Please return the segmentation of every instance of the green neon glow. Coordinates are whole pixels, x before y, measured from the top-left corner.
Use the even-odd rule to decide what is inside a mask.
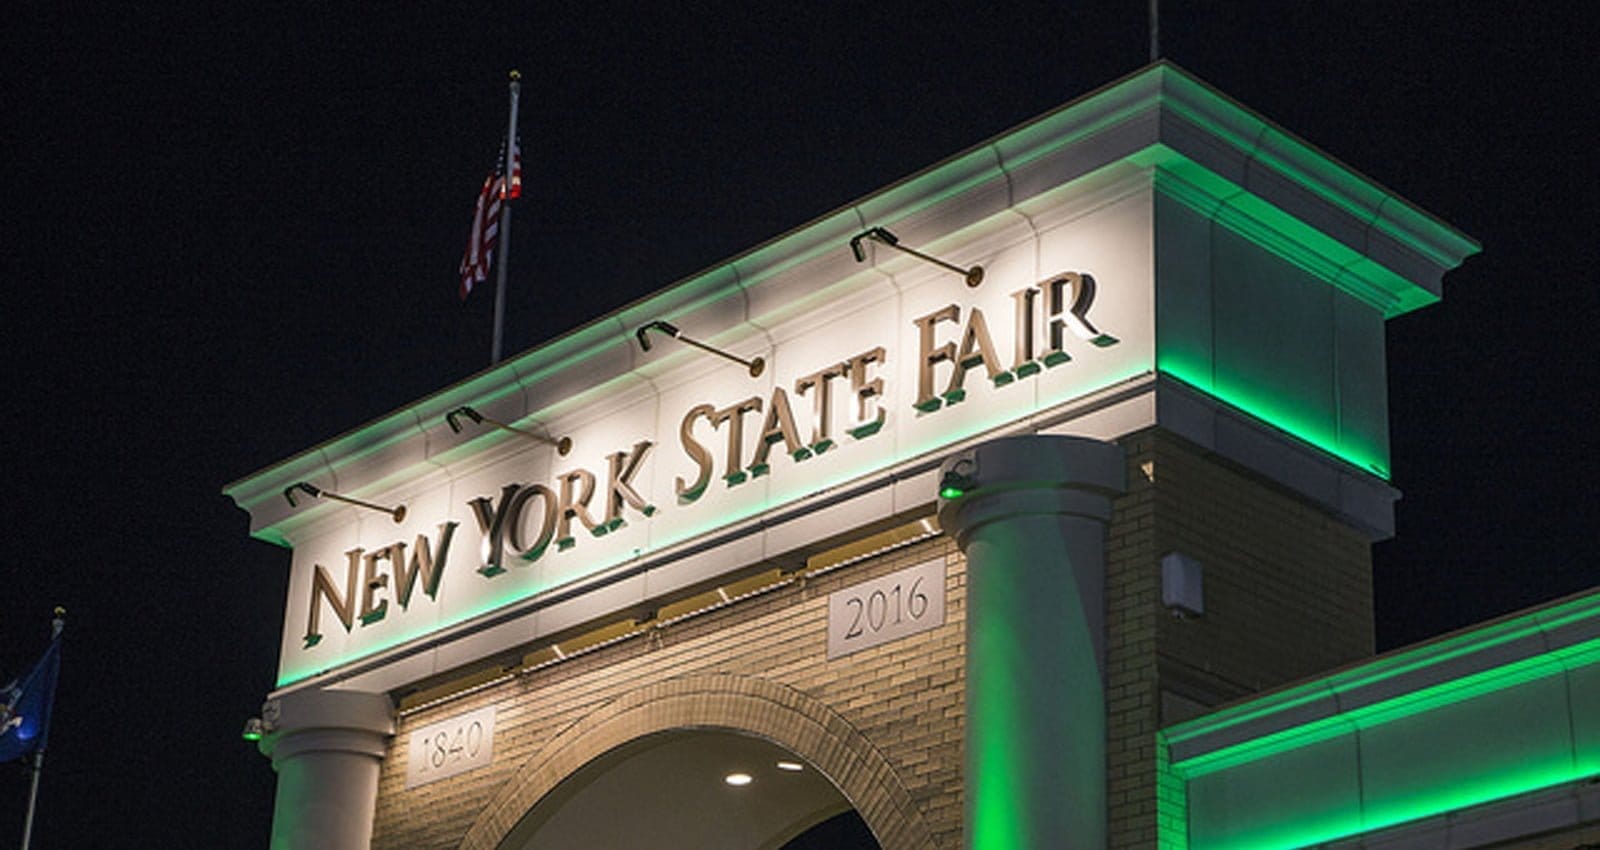
[[[1210,850],[1286,848],[1314,845],[1494,801],[1588,779],[1600,774],[1600,752],[1573,751],[1577,742],[1556,734],[1562,744],[1524,753],[1486,755],[1479,763],[1469,761],[1450,775],[1411,777],[1411,787],[1397,786],[1381,797],[1376,789],[1347,793],[1344,805],[1320,797],[1304,811],[1264,804],[1254,814],[1276,820],[1238,824],[1235,832],[1192,836],[1185,842],[1179,829],[1169,824],[1163,827],[1162,846],[1198,846]],[[1224,771],[1213,781],[1246,796],[1251,785],[1320,769],[1316,746],[1360,734],[1371,735],[1387,724],[1428,715],[1472,699],[1600,663],[1600,637],[1548,651],[1376,703],[1281,730],[1173,765],[1173,772],[1187,783]],[[1600,615],[1600,598],[1589,597],[1519,617],[1433,645],[1428,645],[1298,688],[1166,730],[1162,738],[1173,742],[1208,734],[1390,678],[1480,652]]]
[[[1243,382],[1229,380],[1223,376],[1213,377],[1211,364],[1193,362],[1163,350],[1158,356],[1159,371],[1204,394],[1212,397],[1349,464],[1386,480],[1390,479],[1389,461],[1385,455],[1370,448],[1356,445],[1342,439],[1335,426],[1303,412],[1290,401],[1259,390]]]
[[[1020,750],[1027,745],[1010,725],[991,723],[979,729],[969,725],[967,745],[975,751],[969,760],[973,769],[967,774],[967,793],[980,803],[972,807],[970,830],[973,850],[1011,850],[1030,846],[1025,837],[1024,821],[1009,803],[1022,797],[1017,783],[1021,769],[1018,763]],[[1005,694],[990,695],[989,699],[1005,698]]]
[[[1431,793],[1420,794],[1382,809],[1364,808],[1355,800],[1347,808],[1328,811],[1294,813],[1273,829],[1259,829],[1230,836],[1226,840],[1196,844],[1192,836],[1185,846],[1214,850],[1286,850],[1317,845],[1511,797],[1532,793],[1591,778],[1593,773],[1573,769],[1536,768],[1527,770],[1513,770],[1489,777],[1476,777],[1443,784]]]
[[[1030,743],[1023,711],[1008,673],[1028,669],[1028,645],[1017,629],[971,629],[965,638],[971,673],[967,677],[966,776],[969,820],[967,827],[973,850],[1015,850],[1036,845],[1028,840],[1033,827],[1026,817],[1026,789],[1020,787],[1028,768]],[[990,581],[987,595],[975,599],[969,589],[968,606],[983,605],[989,617],[1002,622],[1024,607],[1016,597],[1025,594],[1021,590]]]
[[[1472,654],[1484,652],[1546,632],[1600,617],[1600,595],[1583,597],[1496,622],[1468,632],[1440,639],[1406,650],[1395,652],[1355,668],[1235,706],[1165,730],[1164,734],[1172,741],[1183,741],[1254,721],[1268,715],[1285,712],[1335,693],[1352,691]],[[1599,650],[1585,643],[1552,651],[1551,656],[1573,666],[1584,666]]]
[[[243,740],[250,742],[256,742],[262,739],[262,733],[255,731],[247,731],[242,734]]]
[[[965,494],[964,490],[958,487],[946,485],[939,492],[939,497],[948,500],[952,500],[960,498]]]
[[[1176,764],[1174,768],[1188,779],[1272,757],[1289,751],[1351,733],[1354,728],[1366,729],[1426,713],[1468,699],[1561,673],[1567,668],[1562,660],[1547,653],[1420,690],[1379,703],[1336,714],[1248,741]],[[1592,652],[1600,648],[1600,638],[1582,644],[1582,651]]]

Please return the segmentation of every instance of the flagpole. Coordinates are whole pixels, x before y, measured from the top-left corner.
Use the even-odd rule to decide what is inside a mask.
[[[31,784],[23,831],[21,850],[29,850],[41,773],[45,750],[41,749],[34,752]]]
[[[45,748],[41,747],[34,752],[32,776],[20,850],[29,850],[44,757]],[[64,626],[65,608],[57,607],[54,612],[55,616],[52,622],[52,642],[59,637]]]
[[[497,266],[491,365],[499,363],[502,358],[502,349],[507,272],[511,240],[511,186],[516,148],[516,134],[520,87],[520,73],[513,69],[509,75],[509,118],[501,185],[501,205],[498,241],[501,255]]]
[[[1150,0],[1149,7],[1150,30],[1149,49],[1149,57],[1151,64],[1160,60],[1159,8],[1159,0]]]

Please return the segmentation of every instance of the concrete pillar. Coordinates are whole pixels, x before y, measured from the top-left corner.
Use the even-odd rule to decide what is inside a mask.
[[[1005,848],[1105,848],[1106,840],[1104,535],[1113,497],[1124,491],[1123,453],[1119,446],[1083,438],[1032,435],[997,439],[949,458],[940,471],[945,480],[965,479],[965,495],[940,498],[939,519],[943,529],[954,536],[967,559],[965,812],[968,847],[977,850]]]
[[[370,847],[381,760],[395,728],[393,705],[386,695],[354,691],[307,689],[289,693],[268,701],[263,708],[263,719],[270,731],[260,742],[260,752],[270,757],[278,776],[270,850],[366,850]]]

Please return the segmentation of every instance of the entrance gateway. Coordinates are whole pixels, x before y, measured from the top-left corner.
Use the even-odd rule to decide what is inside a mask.
[[[1374,776],[1342,818],[1311,819],[1294,806],[1341,789],[1340,732],[1283,736],[1305,717],[1214,707],[1372,655],[1370,543],[1392,534],[1383,322],[1439,299],[1441,276],[1478,249],[1473,242],[1170,65],[1161,62],[644,300],[226,488],[260,537],[293,550],[277,686],[263,707],[261,748],[279,774],[272,846],[342,848],[783,847],[845,813],[881,848],[1284,846],[1357,839],[1367,831],[1555,788],[1577,775],[1550,775],[1383,818],[1359,808],[1383,789]],[[679,344],[639,345],[660,324],[719,349],[765,362],[759,373]],[[1438,680],[1424,657],[1391,674],[1379,707]],[[386,510],[329,500],[284,495],[334,492]],[[1285,797],[1287,764],[1310,784]],[[1272,812],[1312,825],[1289,835]],[[1455,780],[1423,770],[1418,787]]]

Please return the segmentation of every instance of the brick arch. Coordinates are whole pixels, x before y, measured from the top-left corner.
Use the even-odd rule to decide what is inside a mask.
[[[689,729],[717,729],[753,735],[787,748],[816,767],[840,789],[886,850],[937,847],[924,817],[883,755],[854,727],[824,703],[790,687],[756,677],[719,674],[702,674],[671,678],[640,687],[606,703],[566,728],[530,758],[486,805],[466,833],[460,850],[495,850],[532,808],[562,781],[593,760],[625,743],[659,732]]]

